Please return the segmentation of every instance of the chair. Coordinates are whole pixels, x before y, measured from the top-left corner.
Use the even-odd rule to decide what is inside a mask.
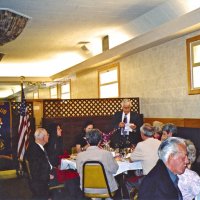
[[[26,167],[29,180],[30,182],[32,179],[32,178],[30,170],[29,162],[26,158],[25,160],[25,163]],[[51,186],[49,188],[50,191],[56,189],[60,189],[64,188],[64,184],[57,184],[59,185]]]
[[[83,168],[82,187],[82,191],[84,196],[90,198],[109,198],[107,197],[113,198],[115,191],[113,192],[111,192],[106,175],[104,167],[102,163],[98,161],[87,161],[83,164]],[[90,191],[87,190],[89,189]]]

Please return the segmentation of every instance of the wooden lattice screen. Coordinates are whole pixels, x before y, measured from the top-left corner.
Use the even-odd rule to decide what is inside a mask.
[[[20,110],[21,102],[11,102],[11,110],[13,115],[19,115],[20,114]],[[33,118],[33,102],[26,102],[28,109],[28,113],[30,118]]]
[[[73,117],[92,116],[109,116],[113,115],[116,111],[121,110],[121,101],[125,98],[108,98],[106,99],[80,99],[60,100],[44,100],[43,103],[43,118],[52,118]],[[131,101],[133,106],[132,107],[132,111],[136,111],[139,115],[140,111],[139,102],[139,98],[129,98]]]

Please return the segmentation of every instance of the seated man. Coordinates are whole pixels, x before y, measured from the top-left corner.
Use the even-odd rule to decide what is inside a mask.
[[[141,184],[139,190],[139,199],[142,200],[182,200],[183,198],[179,188],[178,187],[178,174],[183,174],[187,166],[188,162],[187,152],[186,147],[185,141],[183,139],[174,137],[170,137],[162,142],[158,149],[158,153],[159,159],[155,167],[146,175]]]
[[[49,198],[49,188],[48,186],[50,179],[54,179],[53,175],[50,175],[50,170],[51,172],[52,166],[48,159],[47,154],[44,149],[44,145],[48,142],[49,136],[47,132],[44,128],[39,128],[34,132],[35,142],[31,143],[28,148],[26,153],[26,157],[29,162],[30,171],[32,179],[31,180],[31,187],[34,199],[40,199],[44,200]]]
[[[96,161],[100,161],[104,166],[106,174],[111,191],[112,192],[118,189],[118,188],[117,184],[113,175],[114,174],[116,173],[118,169],[118,165],[111,153],[111,152],[104,150],[98,147],[98,145],[100,145],[102,137],[102,136],[101,132],[97,129],[93,129],[86,133],[86,139],[90,146],[85,150],[87,151],[81,152],[79,153],[76,160],[77,171],[79,172],[80,176],[80,184],[82,189],[82,172],[83,164],[87,161],[92,161],[92,160]]]
[[[131,154],[130,159],[131,161],[135,161],[139,160],[142,162],[143,174],[146,175],[148,174],[151,169],[155,166],[158,159],[158,155],[157,152],[161,142],[153,137],[154,135],[154,128],[149,124],[145,123],[140,127],[141,137],[144,140],[141,142],[139,142],[134,150]],[[131,181],[127,181],[127,188],[129,192],[133,188],[131,187],[136,187],[138,189],[141,182],[144,177],[142,177],[142,178],[135,182],[136,181],[133,182],[129,179],[127,179]]]

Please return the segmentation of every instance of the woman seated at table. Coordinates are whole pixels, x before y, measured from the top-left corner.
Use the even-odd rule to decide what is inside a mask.
[[[186,169],[184,173],[180,175],[178,175],[179,179],[178,186],[181,191],[183,198],[183,200],[191,200],[195,198],[195,196],[200,195],[200,176],[195,172],[191,170],[191,167],[194,162],[196,158],[196,149],[193,143],[189,140],[185,140],[185,141],[187,148],[188,158],[189,162]]]
[[[153,124],[154,132],[154,136],[152,136],[156,139],[161,140],[162,134],[162,127],[165,125],[163,123],[158,121],[154,121]]]
[[[53,123],[48,126],[47,130],[49,134],[49,141],[45,146],[45,148],[47,152],[50,162],[54,167],[57,167],[59,164],[59,155],[62,155],[64,151],[63,144],[62,128],[60,124],[54,123]]]
[[[60,170],[60,165],[62,157],[63,158],[70,158],[69,154],[65,151],[64,152],[63,137],[62,128],[60,124],[55,123],[51,123],[47,129],[50,137],[49,138],[49,143],[45,146],[49,159],[50,162],[54,168],[53,172],[56,178],[55,183],[53,183],[53,181],[51,186],[56,185],[59,183],[63,183],[65,184],[65,188],[67,192],[71,199],[75,199],[79,196],[81,196],[81,192],[79,186],[78,188],[77,183],[79,183],[79,175],[76,170],[69,169],[67,170]]]
[[[83,126],[82,131],[77,137],[76,140],[76,149],[77,153],[82,152],[80,151],[85,151],[89,145],[86,140],[86,133],[90,131],[90,130],[94,128],[94,123],[91,121],[86,121]]]

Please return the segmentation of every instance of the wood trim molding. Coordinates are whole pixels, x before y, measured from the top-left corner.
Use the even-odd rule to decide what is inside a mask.
[[[188,38],[186,41],[186,47],[187,63],[187,68],[188,84],[188,93],[189,95],[200,94],[200,89],[196,87],[197,88],[193,88],[193,75],[191,74],[193,74],[192,70],[193,72],[193,67],[195,67],[195,64],[193,62],[193,46],[198,40],[198,44],[200,40],[200,35],[197,36],[195,36],[191,38]],[[199,64],[198,62],[196,66],[199,66]]]
[[[185,127],[196,128],[200,128],[200,119],[183,118],[182,118],[144,118],[144,123],[151,123],[152,125],[153,121],[159,121],[165,123],[172,123],[179,127]]]

